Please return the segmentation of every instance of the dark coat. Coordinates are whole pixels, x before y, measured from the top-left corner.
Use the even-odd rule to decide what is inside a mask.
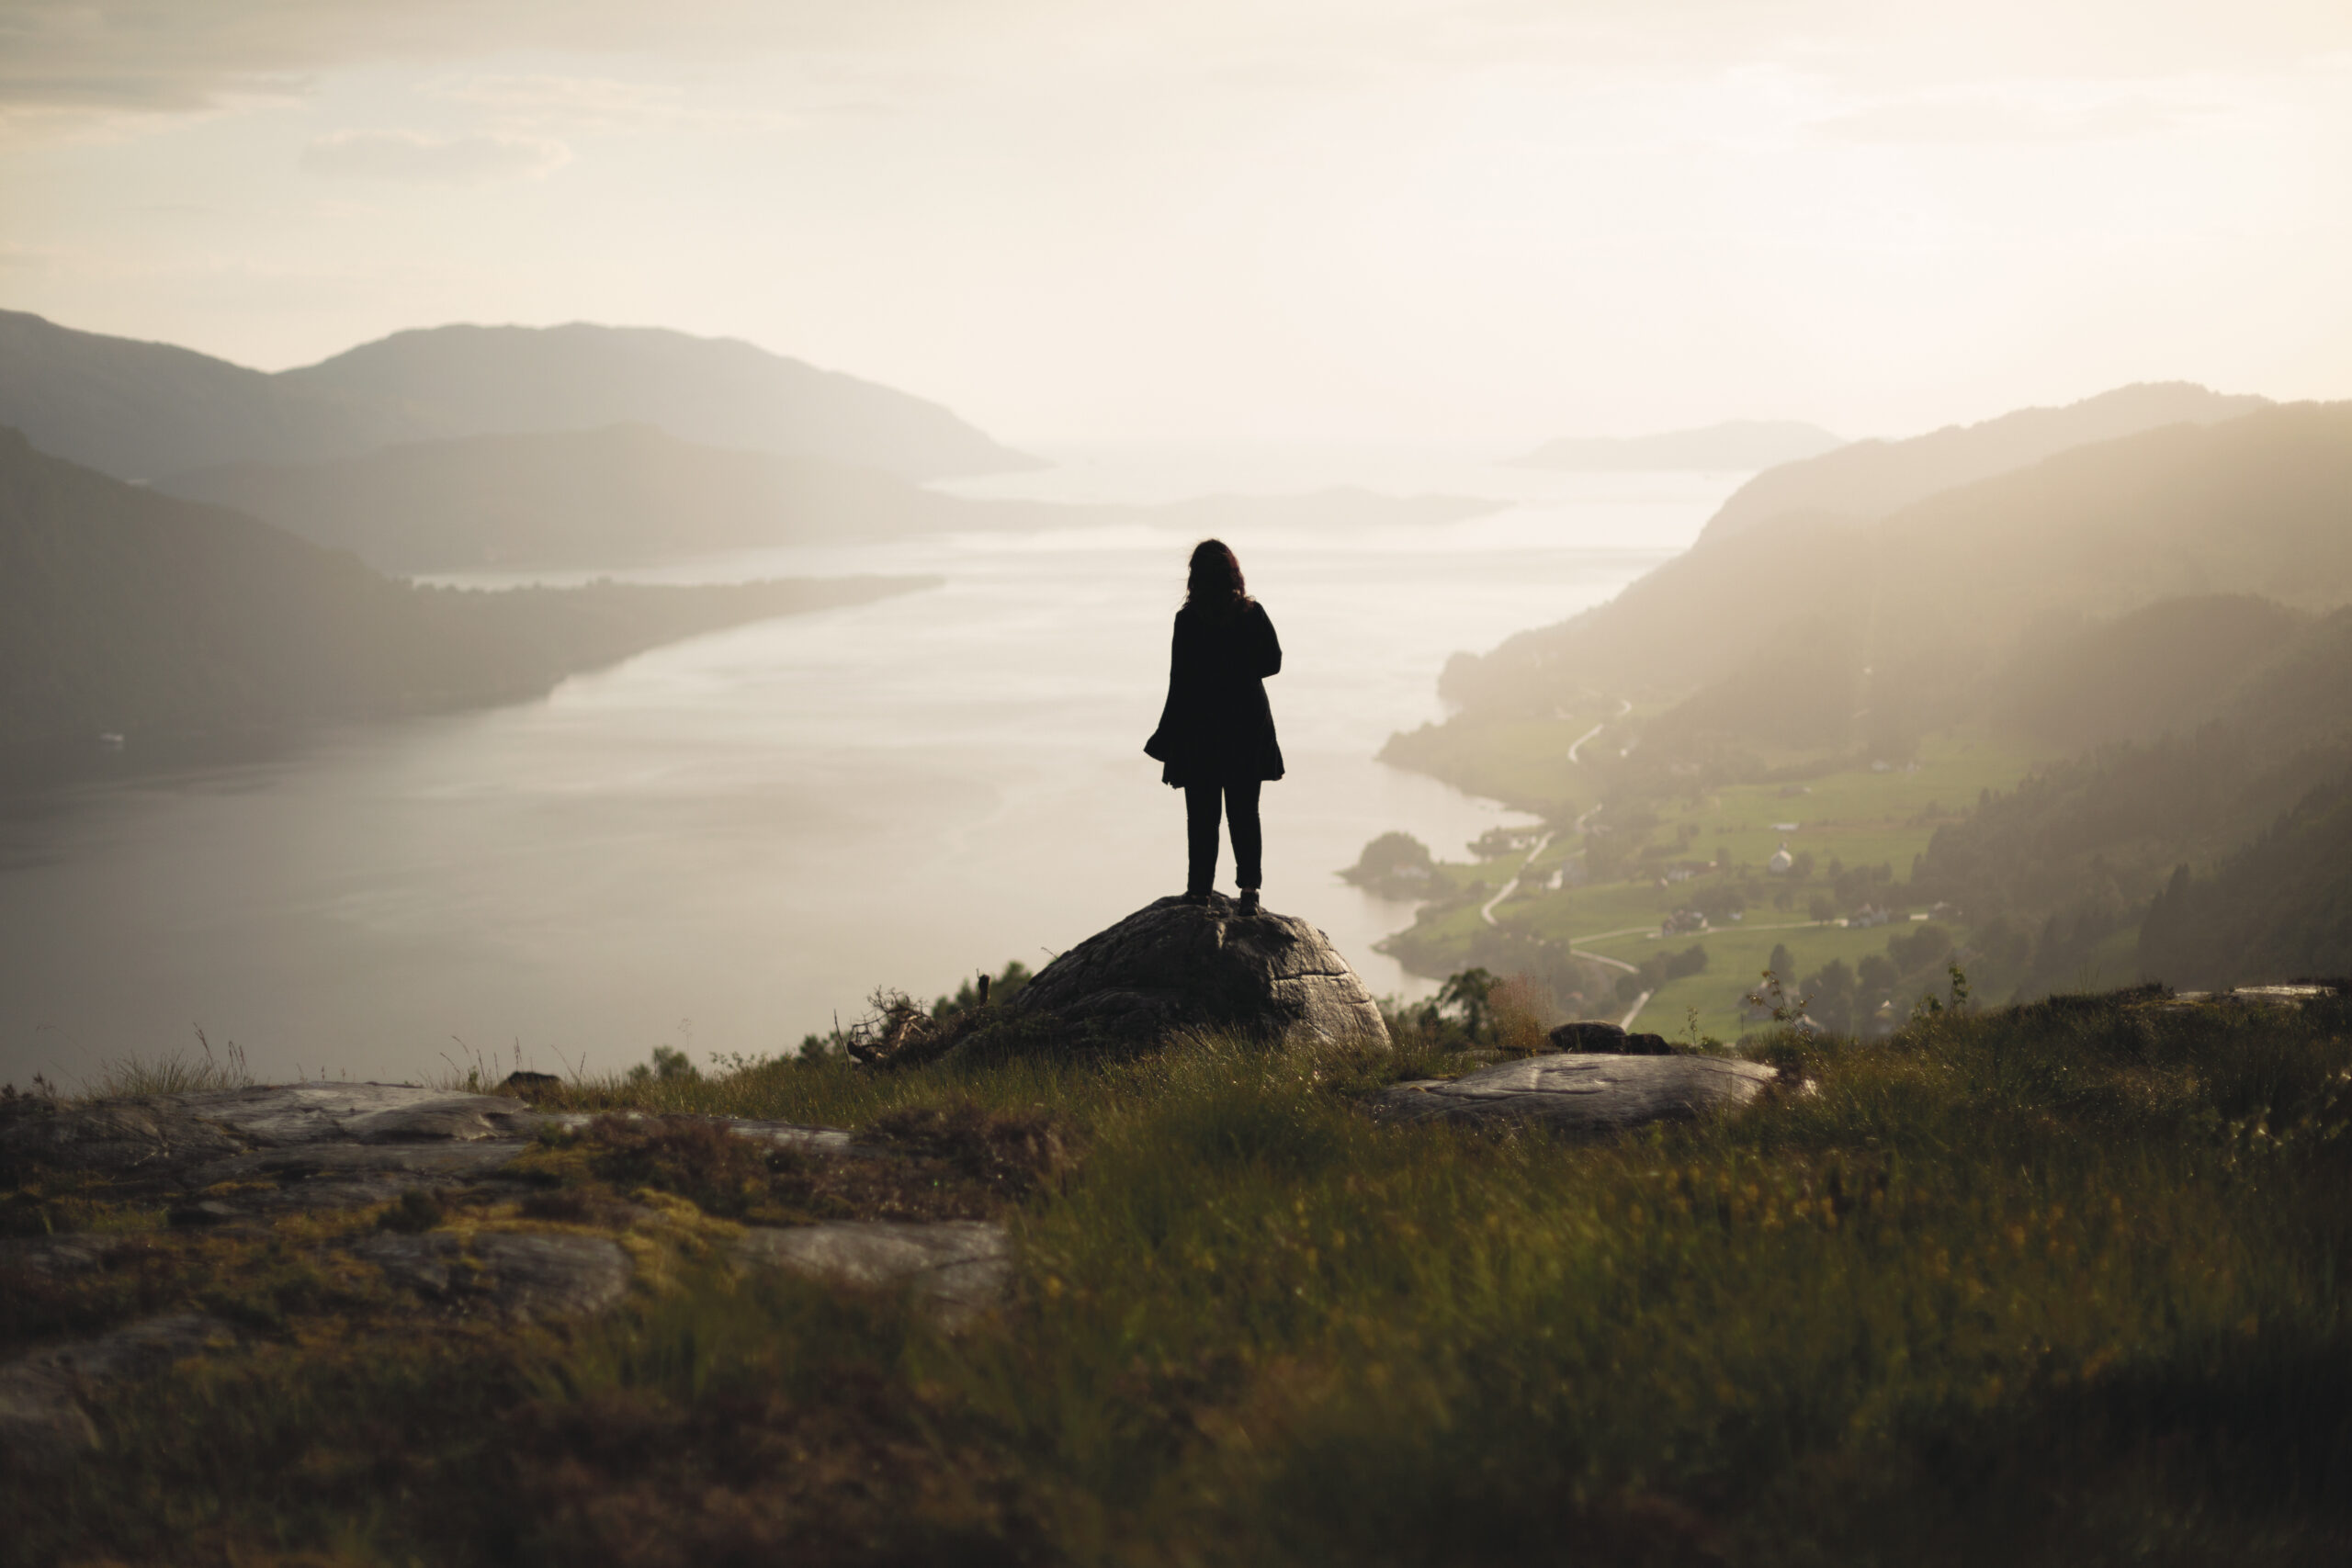
[[[1262,681],[1281,670],[1282,653],[1272,622],[1257,601],[1246,599],[1237,612],[1223,615],[1185,606],[1175,616],[1169,689],[1159,725],[1144,748],[1147,754],[1163,762],[1162,781],[1170,785],[1279,780],[1285,771]]]

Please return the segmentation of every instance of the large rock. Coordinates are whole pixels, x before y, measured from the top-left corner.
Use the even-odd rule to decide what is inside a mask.
[[[413,1187],[436,1191],[495,1181],[544,1126],[582,1126],[595,1118],[587,1113],[539,1112],[515,1099],[409,1086],[366,1083],[298,1083],[109,1101],[62,1104],[19,1099],[0,1108],[0,1183],[28,1180],[45,1169],[103,1179],[115,1198],[199,1193],[228,1182],[235,1191],[180,1204],[172,1211],[175,1224],[219,1224],[291,1212],[346,1209],[387,1202]],[[841,1129],[714,1117],[738,1135],[820,1156],[878,1154]]]
[[[486,1312],[517,1322],[594,1314],[616,1303],[626,1292],[634,1270],[626,1251],[611,1238],[572,1234],[479,1233],[468,1239],[445,1231],[420,1235],[383,1235],[363,1241],[352,1251],[382,1269],[387,1279],[451,1310],[465,1313]]]
[[[1202,906],[1174,896],[1158,900],[1058,956],[1023,987],[1012,1003],[1019,1010],[1049,1011],[1071,1021],[1092,1021],[1125,1038],[1144,1039],[1186,1030],[1219,1030],[1269,1039],[1388,1039],[1377,1007],[1354,971],[1320,931],[1300,919],[1266,912],[1248,916],[1220,895]]]
[[[520,1100],[405,1086],[368,1083],[303,1083],[173,1096],[172,1104],[204,1122],[225,1127],[261,1147],[346,1142],[384,1144],[456,1142],[527,1135],[537,1121],[530,1107]]]
[[[97,1443],[97,1431],[83,1406],[85,1398],[111,1385],[153,1378],[183,1359],[233,1348],[240,1336],[231,1324],[206,1315],[182,1314],[137,1323],[86,1340],[50,1348],[0,1368],[0,1453],[14,1468],[61,1467]]]
[[[838,1222],[787,1228],[754,1227],[737,1243],[736,1254],[743,1263],[784,1269],[865,1289],[909,1287],[922,1304],[946,1323],[956,1324],[1001,1303],[1010,1288],[1012,1247],[1003,1225],[989,1221],[951,1221],[922,1224],[861,1222]]]
[[[1420,1080],[1394,1085],[1379,1097],[1380,1109],[1399,1122],[1447,1121],[1474,1123],[1531,1122],[1572,1135],[1610,1134],[1660,1121],[1684,1120],[1745,1104],[1780,1079],[1774,1067],[1712,1055],[1547,1055],[1492,1066],[1450,1080]]]

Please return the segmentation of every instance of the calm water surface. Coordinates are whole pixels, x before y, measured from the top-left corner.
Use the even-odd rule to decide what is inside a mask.
[[[238,1042],[260,1074],[428,1077],[477,1052],[544,1068],[617,1069],[667,1043],[693,1052],[772,1053],[858,1011],[876,985],[933,996],[979,967],[1044,960],[1153,897],[1182,889],[1182,805],[1138,748],[1156,721],[1188,534],[1125,525],[1069,533],[935,536],[858,549],[782,551],[689,562],[642,576],[685,581],[852,571],[937,573],[945,586],[876,604],[748,626],[659,649],[513,708],[334,732],[266,762],[55,792],[0,814],[0,1078],[80,1081],[104,1059]],[[1433,682],[1446,655],[1588,607],[1688,543],[1738,476],[1562,476],[1485,468],[1413,452],[1216,453],[1068,452],[1063,468],[959,486],[971,493],[1142,502],[1353,482],[1390,492],[1487,493],[1523,504],[1442,527],[1237,531],[1231,537],[1284,640],[1286,670],[1270,687],[1291,773],[1266,792],[1268,902],[1323,926],[1379,991],[1427,991],[1370,946],[1411,914],[1337,880],[1369,837],[1396,827],[1452,851],[1503,816],[1496,807],[1371,761],[1387,734],[1440,715]]]

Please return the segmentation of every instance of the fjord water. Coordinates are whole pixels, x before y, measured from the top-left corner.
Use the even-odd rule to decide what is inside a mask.
[[[259,761],[120,778],[8,802],[0,833],[0,1079],[83,1082],[104,1060],[238,1043],[260,1075],[430,1078],[463,1063],[613,1071],[668,1043],[691,1053],[772,1054],[859,1011],[877,985],[930,996],[1013,958],[1033,965],[1182,882],[1182,803],[1138,749],[1156,720],[1190,532],[1138,523],[1067,530],[928,536],[854,548],[783,550],[678,563],[634,576],[677,581],[857,572],[935,574],[944,585],[873,604],[750,626],[659,649],[513,707],[334,731]],[[1377,832],[1403,828],[1446,853],[1503,817],[1498,807],[1373,761],[1386,735],[1441,715],[1434,682],[1447,654],[1577,612],[1684,547],[1740,476],[1544,474],[1393,450],[1209,453],[1159,449],[1057,452],[1062,467],[954,486],[966,493],[1132,503],[1354,483],[1386,493],[1481,494],[1514,502],[1496,513],[1442,525],[1234,529],[1228,535],[1282,634],[1287,664],[1270,687],[1290,774],[1265,791],[1268,903],[1326,928],[1376,992],[1426,993],[1372,944],[1412,916],[1336,876]]]

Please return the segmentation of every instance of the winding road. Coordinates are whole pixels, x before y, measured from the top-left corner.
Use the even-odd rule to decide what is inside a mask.
[[[1491,927],[1499,925],[1493,914],[1494,909],[1517,888],[1527,869],[1555,835],[1548,829],[1539,839],[1523,861],[1521,869],[1480,910],[1482,919]]]
[[[1547,829],[1524,859],[1519,873],[1479,909],[1482,919],[1490,927],[1499,926],[1493,911],[1516,890],[1529,867],[1555,836]],[[1601,721],[1578,737],[1568,748],[1567,761],[1579,765],[1581,746],[1600,736],[1609,724],[1630,714],[1634,704],[1621,696],[1618,713],[1611,719]],[[1638,973],[1638,965],[1592,952],[1577,953],[1575,938],[1568,943],[1571,953],[1626,973]],[[1654,993],[1645,989],[1634,998],[1629,1010],[1620,1021],[1620,1027],[1630,1029]],[[1582,940],[1590,941],[1645,932],[1650,928],[1643,927],[1596,934]],[[1602,808],[1598,804],[1578,816],[1570,831],[1581,832],[1589,819]]]
[[[1630,713],[1633,705],[1630,700],[1620,697],[1620,711],[1612,718],[1597,724],[1573,742],[1567,751],[1567,760],[1572,765],[1580,763],[1579,751],[1584,744],[1599,736],[1610,722],[1622,718]]]

